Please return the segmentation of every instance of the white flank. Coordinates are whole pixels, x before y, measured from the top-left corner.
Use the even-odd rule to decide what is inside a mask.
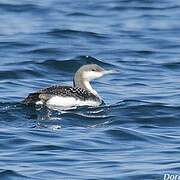
[[[38,101],[37,100],[36,105],[43,105],[43,102],[42,101]]]
[[[47,105],[57,106],[66,107],[81,106],[99,106],[100,104],[99,102],[87,100],[87,101],[76,100],[75,98],[71,97],[65,97],[55,96],[51,98],[47,101]]]

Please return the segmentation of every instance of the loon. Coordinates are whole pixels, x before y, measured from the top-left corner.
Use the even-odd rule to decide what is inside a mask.
[[[99,78],[106,74],[111,73],[111,71],[109,70],[104,70],[103,68],[96,64],[89,64],[81,66],[75,74],[73,82],[73,86],[65,86],[55,85],[38,91],[33,93],[30,93],[22,102],[23,104],[28,105],[38,105],[53,106],[66,107],[87,106],[92,106],[96,107],[102,104],[104,102],[103,101],[99,95],[96,90],[94,90],[90,84],[91,81]]]

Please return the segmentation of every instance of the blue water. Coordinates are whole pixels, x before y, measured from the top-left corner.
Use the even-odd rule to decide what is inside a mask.
[[[29,180],[90,179],[145,180],[162,179],[165,173],[180,174],[180,162],[179,158],[180,148],[180,24],[180,1],[176,0],[104,0],[78,1],[62,0],[45,0],[41,1],[31,0],[18,1],[14,0],[1,0],[0,5],[0,180]],[[106,103],[103,107],[93,108],[84,107],[73,110],[59,112],[47,109],[30,108],[23,106],[20,102],[29,93],[54,84],[71,84],[74,73],[80,66],[89,63],[96,63],[107,69],[118,70],[119,74],[111,74],[92,83]]]

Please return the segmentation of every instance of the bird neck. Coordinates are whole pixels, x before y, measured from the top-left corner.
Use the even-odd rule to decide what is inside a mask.
[[[99,96],[96,90],[92,88],[92,87],[89,81],[84,81],[84,85],[86,89],[96,96]]]
[[[96,96],[98,96],[99,98],[99,96],[96,90],[93,89],[89,81],[75,77],[74,80],[74,86],[76,87],[80,87],[81,88],[89,91]]]

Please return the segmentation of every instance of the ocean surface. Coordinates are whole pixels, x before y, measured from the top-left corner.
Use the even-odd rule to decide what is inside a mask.
[[[69,179],[140,180],[162,180],[166,173],[180,175],[180,59],[180,0],[89,0],[85,1],[79,0],[74,1],[66,0],[25,0],[21,1],[11,0],[0,0],[0,7],[0,180],[52,180]],[[30,93],[53,84],[71,85],[74,73],[82,64],[95,63],[106,69],[119,71],[117,73],[106,76],[93,82],[93,86],[104,100],[105,104],[97,108],[85,107],[64,111],[60,111],[34,107],[26,107],[20,102]]]

